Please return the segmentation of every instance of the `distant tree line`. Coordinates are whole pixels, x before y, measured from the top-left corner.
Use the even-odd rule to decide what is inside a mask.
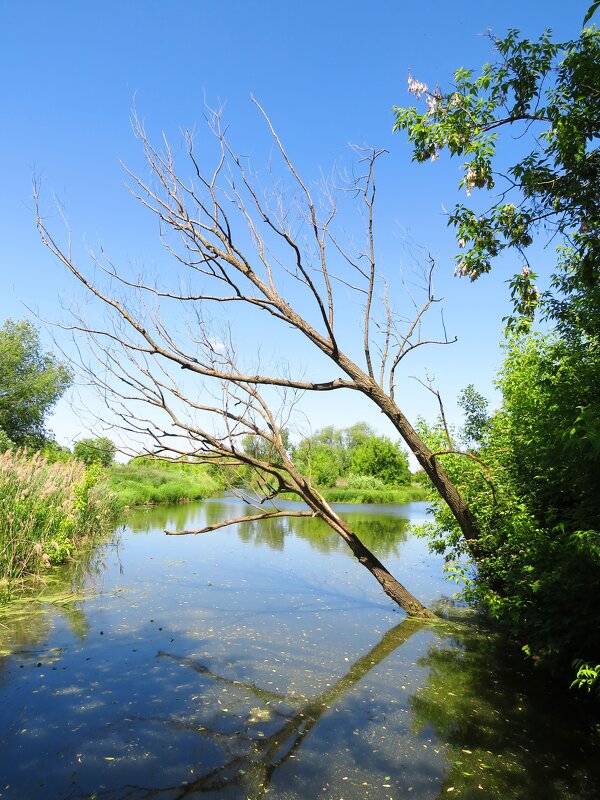
[[[290,444],[288,431],[284,434],[288,451],[301,472],[315,485],[326,488],[341,484],[356,488],[394,488],[410,484],[412,476],[408,464],[407,455],[398,443],[383,435],[379,435],[366,422],[359,422],[345,430],[327,426],[304,438],[296,445]],[[260,437],[248,435],[244,440],[244,451],[258,458],[273,458],[273,454],[264,451],[269,445]]]

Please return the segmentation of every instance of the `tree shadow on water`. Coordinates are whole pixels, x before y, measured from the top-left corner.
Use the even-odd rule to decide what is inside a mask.
[[[203,679],[227,690],[227,716],[218,712],[200,725],[193,719],[153,719],[153,723],[160,723],[165,730],[187,730],[202,739],[202,751],[220,751],[222,762],[197,776],[176,784],[158,787],[129,784],[118,790],[97,791],[94,796],[139,800],[154,798],[183,798],[199,796],[259,798],[267,794],[278,770],[297,754],[302,744],[323,716],[371,671],[424,627],[425,623],[407,619],[385,634],[369,652],[357,659],[343,676],[312,698],[294,694],[285,695],[250,682],[230,679],[213,671],[197,659],[184,657],[165,651],[159,651],[157,657],[198,673]]]

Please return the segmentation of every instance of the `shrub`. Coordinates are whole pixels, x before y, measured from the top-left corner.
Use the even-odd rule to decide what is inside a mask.
[[[74,456],[88,465],[98,463],[105,467],[109,466],[113,463],[116,450],[114,443],[106,437],[88,438],[77,441],[74,446]]]
[[[373,475],[358,475],[351,473],[347,477],[346,485],[348,489],[369,490],[382,490],[387,488],[383,480]]]

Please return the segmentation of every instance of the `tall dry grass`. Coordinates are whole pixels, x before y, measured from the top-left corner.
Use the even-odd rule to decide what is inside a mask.
[[[28,576],[39,575],[54,564],[61,563],[72,557],[78,545],[93,536],[103,533],[114,520],[115,502],[100,468],[96,465],[88,467],[75,460],[51,463],[39,453],[31,455],[22,450],[9,450],[0,455],[0,599],[6,599]]]

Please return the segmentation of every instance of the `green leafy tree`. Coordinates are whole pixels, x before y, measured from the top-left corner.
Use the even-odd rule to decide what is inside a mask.
[[[47,462],[51,464],[59,462],[64,463],[69,461],[73,458],[73,454],[67,446],[61,445],[53,440],[48,440],[43,443],[40,453]]]
[[[339,478],[346,474],[348,460],[344,437],[344,431],[337,429],[333,426],[326,426],[303,440],[293,449],[294,458],[301,472],[309,478],[316,485],[324,487],[333,487]]]
[[[467,446],[472,445],[477,446],[481,444],[485,437],[489,426],[488,405],[486,398],[476,390],[473,384],[469,384],[463,391],[459,397],[458,404],[462,409],[465,417],[465,421],[461,432],[463,440]]]
[[[482,534],[476,573],[472,571],[465,542],[446,506],[433,497],[435,522],[424,527],[434,550],[445,554],[452,571],[466,581],[466,597],[484,603],[534,661],[565,677],[574,663],[581,674],[600,661],[600,633],[597,622],[600,604],[600,427],[589,407],[579,405],[580,396],[600,397],[600,353],[598,349],[572,350],[558,334],[526,335],[509,340],[505,361],[497,383],[503,394],[502,407],[486,421],[486,433],[476,450],[476,459],[452,453],[444,457],[444,467],[477,515]],[[422,427],[421,432],[432,448],[443,442],[442,423]]]
[[[45,428],[46,417],[73,380],[71,371],[52,354],[43,351],[38,330],[27,320],[15,322],[8,319],[0,329],[0,428],[13,444],[40,447],[49,436]]]
[[[243,439],[243,447],[244,451],[256,458],[266,460],[271,460],[275,464],[281,464],[281,456],[275,450],[275,448],[259,436],[248,434]],[[286,429],[282,429],[281,434],[284,446],[287,450],[290,446],[289,431]]]
[[[369,438],[376,436],[375,430],[365,422],[358,422],[343,431],[344,446],[351,458],[352,453],[361,445],[365,443]]]
[[[105,467],[110,466],[114,460],[116,448],[113,442],[107,437],[81,439],[75,443],[73,453],[76,458],[87,465],[98,464]]]
[[[498,59],[484,66],[477,77],[471,70],[459,68],[454,75],[454,85],[446,90],[430,88],[409,75],[409,91],[427,104],[424,113],[415,107],[395,108],[395,129],[406,131],[413,146],[413,159],[420,162],[437,159],[442,151],[464,159],[460,186],[470,198],[474,190],[495,191],[490,203],[457,204],[448,221],[456,231],[460,251],[456,257],[456,273],[474,280],[491,269],[493,260],[504,251],[517,251],[520,269],[510,283],[521,326],[531,319],[540,299],[526,251],[541,229],[557,248],[557,269],[554,276],[555,298],[548,301],[547,310],[554,318],[562,318],[572,313],[567,299],[584,296],[588,306],[593,298],[595,309],[600,308],[597,272],[600,255],[600,152],[598,145],[600,130],[600,32],[593,26],[584,29],[576,40],[554,43],[548,30],[536,42],[522,38],[517,30],[510,30],[504,38],[492,37]],[[519,137],[519,147],[507,147],[501,136]],[[519,153],[515,161],[506,157],[506,153]],[[595,317],[589,319],[590,326],[599,326]],[[596,9],[592,6],[586,17],[586,23]]]
[[[341,447],[333,446],[320,441],[310,438],[302,441],[295,451],[295,458],[301,473],[305,475],[316,485],[324,487],[331,487],[335,485],[337,480],[344,474],[343,461],[344,453]]]
[[[408,485],[411,480],[411,474],[409,469],[407,456],[398,444],[383,436],[371,436],[354,450],[350,466],[350,470],[353,474],[371,476],[380,480],[387,486]]]
[[[316,432],[313,436],[305,438],[294,450],[294,457],[303,473],[319,486],[333,487],[339,479],[351,476],[356,484],[356,478],[373,478],[378,486],[396,486],[410,483],[411,476],[406,455],[400,447],[385,436],[377,436],[375,432],[367,423],[360,422],[346,429],[337,429],[332,426],[328,426]]]

